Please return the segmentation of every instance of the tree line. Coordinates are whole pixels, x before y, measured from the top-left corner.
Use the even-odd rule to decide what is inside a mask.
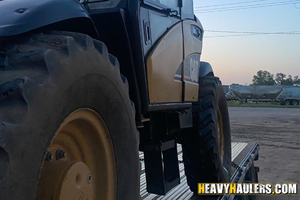
[[[267,71],[259,70],[255,76],[254,74],[252,81],[252,85],[286,85],[291,86],[295,84],[300,85],[300,80],[298,76],[294,76],[294,79],[291,75],[287,75],[283,73],[277,73],[274,79],[274,75]]]

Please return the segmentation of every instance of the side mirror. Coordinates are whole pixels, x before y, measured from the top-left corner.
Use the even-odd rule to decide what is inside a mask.
[[[183,0],[178,0],[178,7],[182,8],[183,6]]]

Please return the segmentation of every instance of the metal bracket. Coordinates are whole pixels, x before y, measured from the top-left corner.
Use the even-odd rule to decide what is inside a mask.
[[[187,109],[181,114],[179,114],[180,129],[186,128],[190,128],[193,127],[193,122],[192,111],[192,107],[188,109]]]

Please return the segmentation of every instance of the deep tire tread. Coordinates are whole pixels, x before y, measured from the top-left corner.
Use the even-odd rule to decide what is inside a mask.
[[[24,154],[23,149],[26,144],[18,146],[18,142],[31,139],[34,140],[35,135],[12,134],[9,130],[20,125],[27,123],[28,117],[35,109],[35,103],[43,100],[39,99],[43,94],[52,92],[55,95],[59,96],[54,90],[53,81],[58,85],[64,85],[56,80],[73,79],[84,76],[80,72],[74,71],[68,66],[63,65],[64,60],[73,59],[77,59],[78,55],[84,54],[86,59],[92,58],[92,62],[103,61],[102,67],[107,67],[109,72],[107,73],[116,74],[120,77],[115,84],[121,87],[121,91],[129,91],[127,79],[120,74],[119,63],[116,57],[109,54],[106,45],[100,41],[94,40],[85,34],[59,31],[52,31],[45,34],[37,34],[29,37],[19,38],[20,43],[16,45],[7,42],[1,43],[0,58],[0,157],[2,154],[4,159],[0,158],[0,199],[34,199],[37,187],[38,180],[22,178],[22,171],[12,174],[17,170],[16,163],[23,158],[17,156],[33,156],[32,147],[27,146]],[[30,169],[30,174],[34,177],[38,177],[40,173],[40,167],[45,158],[36,156],[31,161],[36,163],[40,163],[40,166],[33,166],[31,170],[27,162],[21,170]],[[131,110],[129,118],[134,126],[134,105],[131,101],[131,105],[125,108]],[[101,74],[101,68],[89,68],[85,70]],[[41,147],[44,145],[48,147],[46,143],[47,139],[37,142],[37,146]],[[129,103],[129,96],[122,93],[123,99],[128,98]],[[72,72],[74,77],[67,76]],[[44,90],[46,84],[47,91]],[[18,157],[15,161],[14,157]]]
[[[218,122],[217,115],[218,101],[220,97],[221,83],[217,77],[211,76],[206,76],[199,81],[199,97],[198,102],[193,105],[193,111],[194,127],[186,130],[184,133],[183,150],[183,157],[188,184],[193,192],[197,193],[197,184],[201,182],[204,183],[211,183],[223,181],[224,177],[218,163],[218,138],[216,137],[217,123]]]

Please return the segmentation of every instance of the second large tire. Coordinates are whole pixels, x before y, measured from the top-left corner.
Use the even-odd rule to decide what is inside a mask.
[[[206,183],[229,182],[231,170],[231,141],[229,119],[227,106],[223,89],[220,80],[209,73],[207,76],[200,78],[199,87],[199,97],[198,102],[193,105],[193,127],[184,131],[183,138],[183,158],[188,185],[193,192],[197,194],[198,188],[198,183]]]

